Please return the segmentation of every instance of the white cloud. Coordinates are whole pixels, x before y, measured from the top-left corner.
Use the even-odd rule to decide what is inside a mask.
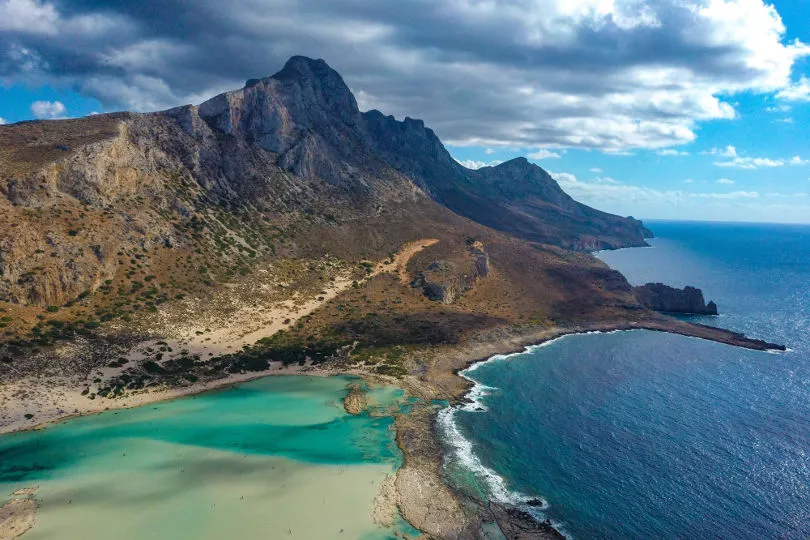
[[[687,184],[691,184],[694,183],[694,180],[690,178],[683,180],[683,183]]]
[[[795,154],[792,158],[786,159],[777,159],[757,157],[748,157],[738,156],[730,160],[715,162],[715,166],[723,167],[744,169],[751,170],[762,168],[771,168],[782,167],[786,165],[799,166],[809,164],[810,160],[805,160]]]
[[[626,150],[623,150],[611,148],[608,148],[603,150],[605,154],[609,155],[620,156],[631,156],[635,155],[634,153]]]
[[[790,112],[792,109],[792,107],[788,105],[782,105],[770,106],[765,108],[766,113],[767,112],[774,113],[782,112],[782,113],[786,112]]]
[[[615,185],[617,184],[621,184],[621,182],[610,177],[594,177],[594,182],[605,184],[611,184]]]
[[[715,181],[718,184],[730,185],[736,183],[732,180],[727,178],[721,178]]]
[[[731,145],[729,145],[723,148],[713,148],[707,151],[700,152],[703,155],[714,155],[722,157],[737,157],[737,151],[735,147]]]
[[[604,171],[600,168],[595,168],[597,167],[590,169],[590,172],[597,173],[601,173]]]
[[[751,170],[761,168],[766,168],[781,167],[785,165],[784,161],[780,159],[745,157],[738,156],[728,161],[724,161],[714,162],[714,165],[721,167],[735,168]]]
[[[548,172],[560,185],[567,184],[577,183],[577,179],[576,179],[575,175],[568,173],[562,172],[564,173],[558,173]]]
[[[0,32],[9,31],[24,33],[45,34],[52,34],[56,33],[59,15],[53,4],[31,0],[0,0]]]
[[[791,117],[788,117],[784,118],[775,120],[776,122],[789,124],[793,124],[794,122],[793,118]]]
[[[804,76],[802,76],[798,82],[787,87],[777,93],[776,97],[788,101],[810,101],[810,79]]]
[[[688,196],[693,197],[701,198],[724,199],[740,199],[759,198],[759,192],[747,191],[736,191],[729,193],[689,193]]]
[[[680,151],[673,149],[664,149],[656,152],[658,156],[688,156],[689,152],[684,151]]]
[[[693,142],[700,122],[735,118],[736,94],[780,92],[785,99],[796,92],[794,63],[810,51],[802,42],[788,40],[782,19],[769,0],[454,0],[426,10],[424,0],[403,0],[380,7],[377,3],[337,0],[328,2],[264,1],[223,2],[198,0],[193,18],[187,17],[188,4],[179,0],[161,1],[162,25],[153,25],[153,14],[135,2],[59,2],[52,0],[0,0],[0,32],[3,36],[0,61],[5,79],[21,83],[36,81],[73,87],[101,101],[103,109],[130,108],[149,110],[196,102],[280,66],[292,53],[324,58],[343,75],[364,109],[377,108],[388,114],[423,118],[446,142],[487,147],[550,148],[578,147],[623,152],[637,148],[661,149]]]
[[[634,206],[655,205],[683,205],[694,204],[696,200],[703,200],[707,199],[721,201],[746,200],[758,198],[760,193],[753,191],[736,191],[728,193],[702,192],[691,192],[680,190],[659,190],[651,188],[624,184],[616,181],[608,182],[601,181],[591,182],[580,181],[573,175],[569,173],[550,173],[565,191],[574,198],[598,207],[602,207],[621,204]]]
[[[30,109],[35,118],[42,119],[52,119],[61,117],[65,111],[65,107],[60,101],[36,101],[31,104]]]
[[[561,158],[560,154],[544,149],[540,149],[532,153],[528,154],[528,158],[533,160],[552,159],[556,159]]]
[[[4,118],[0,117],[0,125],[3,125],[7,123],[7,122]]]
[[[473,160],[455,160],[463,166],[469,169],[479,169],[485,167],[498,165],[503,162],[495,160],[488,162]]]
[[[810,163],[810,160],[805,160],[801,158],[797,155],[794,155],[788,162],[788,164],[793,165],[805,165],[809,163]]]
[[[497,151],[492,148],[486,148],[485,153],[488,155],[494,154]]]

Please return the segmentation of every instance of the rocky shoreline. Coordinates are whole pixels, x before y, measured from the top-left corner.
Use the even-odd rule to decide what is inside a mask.
[[[682,322],[662,315],[642,321],[603,321],[569,327],[514,330],[442,351],[422,377],[405,376],[399,379],[370,373],[361,369],[339,369],[309,366],[281,371],[276,370],[232,377],[173,392],[152,392],[140,394],[138,400],[132,403],[118,399],[105,399],[91,410],[53,416],[33,427],[18,424],[4,427],[3,432],[38,429],[73,416],[136,406],[208,391],[275,374],[301,374],[323,376],[346,374],[357,375],[373,382],[397,385],[422,401],[407,413],[396,415],[397,443],[404,456],[404,464],[396,473],[386,501],[394,500],[403,517],[415,527],[431,537],[454,539],[480,537],[485,526],[495,526],[509,533],[509,538],[561,538],[560,534],[546,524],[527,525],[527,515],[516,508],[471,499],[446,484],[442,472],[445,450],[437,432],[436,417],[442,407],[435,404],[435,400],[447,400],[451,405],[463,403],[473,384],[459,375],[460,371],[496,355],[522,352],[529,346],[541,344],[566,335],[593,332],[622,331],[640,329],[666,332],[704,339],[755,350],[784,350],[784,347],[727,330]],[[361,414],[367,399],[358,386],[349,389],[344,405],[349,414]]]
[[[539,523],[520,509],[490,502],[474,501],[445,484],[442,469],[445,453],[435,420],[440,409],[427,407],[397,420],[397,440],[405,458],[405,464],[398,472],[398,484],[400,509],[407,520],[428,535],[443,538],[457,538],[480,537],[482,527],[494,523],[510,538],[530,539],[539,538],[545,539],[562,538],[561,534],[548,523]],[[745,337],[741,334],[722,329],[701,325],[696,325],[661,316],[642,323],[622,322],[612,323],[604,322],[580,325],[575,327],[547,329],[501,336],[499,343],[483,342],[471,344],[445,356],[445,370],[452,365],[453,385],[439,383],[444,393],[423,384],[417,386],[405,385],[409,391],[418,395],[426,391],[425,398],[449,400],[452,406],[468,401],[467,395],[474,385],[458,373],[493,356],[524,352],[527,347],[539,345],[567,335],[587,333],[638,330],[660,331],[698,338],[760,351],[785,350],[783,346]],[[423,485],[430,485],[436,496],[424,496]]]

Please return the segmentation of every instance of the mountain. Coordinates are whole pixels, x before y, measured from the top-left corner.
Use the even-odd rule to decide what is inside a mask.
[[[231,273],[243,273],[251,260],[272,254],[303,255],[328,248],[338,255],[362,256],[392,248],[440,213],[439,221],[456,220],[428,204],[433,200],[458,215],[535,242],[585,250],[642,245],[648,232],[638,221],[605,214],[573,201],[544,170],[521,159],[472,172],[457,163],[423,121],[407,118],[400,122],[377,111],[362,112],[342,78],[323,61],[297,56],[271,77],[249,80],[244,88],[221,94],[197,106],[190,105],[152,114],[116,113],[71,120],[26,122],[0,127],[0,299],[19,304],[60,305],[80,298],[114,278],[123,258],[162,259],[161,248],[185,249],[204,266],[214,261]],[[399,216],[382,227],[405,219],[406,229],[364,230],[361,220],[377,219],[386,214]],[[319,236],[294,235],[292,230],[326,230]],[[330,234],[351,240],[326,246]]]
[[[321,60],[293,57],[280,72],[270,78],[248,81],[245,88],[218,96],[201,105],[197,112],[211,127],[226,133],[251,140],[266,150],[280,154],[279,164],[301,176],[316,176],[349,188],[355,185],[354,177],[361,171],[372,176],[387,166],[406,176],[434,200],[461,215],[488,226],[534,241],[587,251],[646,245],[644,238],[652,235],[639,221],[598,211],[577,202],[567,195],[546,171],[522,158],[475,171],[466,169],[452,158],[436,135],[419,120],[407,118],[400,122],[375,110],[361,114],[352,94],[339,75]]]
[[[403,517],[432,538],[488,538],[495,522],[505,533],[558,538],[547,524],[538,529],[510,509],[480,504],[450,490],[442,481],[444,448],[434,436],[438,399],[456,402],[469,391],[469,382],[456,374],[472,362],[570,332],[642,328],[671,331],[764,350],[773,345],[725,331],[686,323],[644,309],[627,280],[586,251],[643,244],[648,232],[639,221],[600,212],[573,201],[544,170],[521,159],[472,172],[458,164],[424,122],[407,118],[400,122],[377,111],[362,112],[341,77],[324,62],[295,56],[277,73],[201,103],[153,113],[115,113],[68,120],[26,122],[0,126],[0,403],[0,431],[25,428],[64,416],[121,407],[129,397],[143,403],[171,392],[193,392],[296,366],[331,373],[362,373],[406,379],[409,394],[418,398],[407,415],[396,415],[397,441],[405,458],[395,477],[396,501]]]

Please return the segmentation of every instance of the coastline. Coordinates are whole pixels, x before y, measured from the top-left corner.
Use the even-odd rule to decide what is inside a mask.
[[[563,538],[563,534],[547,522],[539,522],[532,516],[533,523],[527,523],[527,513],[507,503],[495,501],[476,501],[446,484],[443,471],[446,443],[439,432],[438,417],[441,411],[469,403],[468,396],[475,386],[474,382],[464,377],[462,372],[493,358],[521,354],[529,348],[543,346],[563,337],[577,334],[640,330],[662,331],[767,352],[772,350],[765,341],[746,338],[736,333],[711,327],[699,327],[662,316],[655,316],[643,324],[624,321],[609,323],[604,322],[567,328],[540,329],[509,335],[501,335],[497,341],[485,339],[441,354],[437,376],[425,375],[426,381],[411,381],[417,388],[403,381],[403,386],[426,399],[447,399],[450,405],[439,409],[426,407],[405,417],[397,418],[397,440],[405,458],[404,466],[397,472],[399,504],[403,516],[415,527],[430,535],[451,538],[464,538],[457,531],[480,531],[485,524],[496,522],[503,529],[509,529],[517,521],[520,525],[515,530],[526,530],[525,527],[536,527],[531,538]],[[425,496],[422,486],[428,486],[433,490],[431,496]],[[446,527],[449,522],[455,523],[453,527]],[[442,519],[430,519],[431,514]],[[504,512],[511,508],[518,512]]]
[[[426,534],[446,538],[460,538],[458,531],[477,535],[486,524],[497,523],[503,530],[518,521],[538,518],[520,509],[514,500],[475,501],[447,484],[443,471],[447,442],[440,432],[439,417],[443,411],[474,403],[475,382],[465,377],[464,372],[484,363],[518,355],[570,335],[639,330],[659,331],[714,341],[756,350],[771,351],[766,342],[745,338],[731,331],[685,323],[663,316],[653,316],[650,320],[602,322],[566,327],[528,329],[495,339],[483,337],[476,341],[439,354],[437,365],[422,378],[407,376],[400,379],[369,373],[362,369],[347,369],[312,366],[292,366],[280,369],[276,364],[267,371],[232,375],[228,377],[194,384],[187,387],[145,392],[129,398],[100,398],[93,401],[83,398],[86,406],[78,412],[60,414],[54,410],[48,418],[32,426],[18,422],[0,426],[0,434],[39,429],[75,417],[140,406],[217,390],[268,376],[289,375],[327,376],[354,375],[369,381],[398,386],[409,395],[421,398],[423,403],[415,406],[407,413],[395,415],[396,441],[403,455],[403,463],[379,497],[378,504],[386,507],[397,506],[406,521]],[[535,521],[534,525],[542,527],[541,538],[559,538],[565,536],[551,524]],[[431,403],[435,399],[446,400],[450,406],[441,407]],[[443,384],[448,375],[453,384]]]

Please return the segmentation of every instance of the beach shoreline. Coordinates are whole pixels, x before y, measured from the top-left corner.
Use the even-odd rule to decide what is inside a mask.
[[[469,395],[476,383],[463,376],[464,371],[500,357],[522,354],[534,347],[543,346],[569,335],[639,330],[649,330],[677,334],[764,351],[772,350],[758,340],[750,340],[732,332],[682,323],[668,319],[641,324],[624,321],[586,324],[576,326],[528,330],[499,341],[482,341],[457,347],[453,354],[443,354],[437,373],[428,372],[424,378],[407,376],[400,379],[371,373],[362,369],[331,368],[327,366],[297,365],[284,367],[275,362],[267,371],[237,374],[223,378],[196,383],[186,387],[151,390],[125,398],[98,398],[92,401],[82,396],[78,387],[72,389],[74,394],[83,400],[73,412],[59,412],[56,408],[44,413],[33,426],[28,419],[2,424],[0,434],[43,429],[50,425],[77,417],[142,406],[218,390],[265,377],[292,375],[323,376],[355,375],[370,382],[397,386],[409,395],[421,398],[423,402],[408,413],[395,415],[396,439],[403,456],[403,463],[388,486],[389,493],[379,500],[388,507],[394,502],[404,518],[416,528],[428,534],[447,537],[454,531],[479,529],[484,522],[527,517],[511,515],[500,507],[505,501],[473,501],[447,484],[442,471],[447,449],[437,424],[438,414],[447,408],[430,405],[433,399],[447,400],[451,408],[474,402]],[[450,387],[442,384],[436,374],[451,375],[455,383]],[[546,538],[560,538],[559,533],[546,531]]]

